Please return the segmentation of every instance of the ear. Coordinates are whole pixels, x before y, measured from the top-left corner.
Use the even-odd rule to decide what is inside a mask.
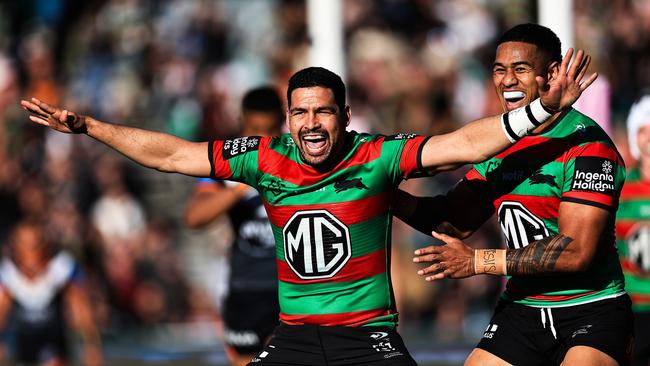
[[[346,105],[344,111],[345,125],[346,127],[349,126],[351,119],[351,109],[349,105]]]
[[[547,66],[546,75],[547,82],[553,80],[557,77],[559,72],[560,64],[558,61],[553,61]]]
[[[290,130],[289,115],[289,109],[287,108],[285,112],[284,118],[285,120],[286,129],[289,130]]]

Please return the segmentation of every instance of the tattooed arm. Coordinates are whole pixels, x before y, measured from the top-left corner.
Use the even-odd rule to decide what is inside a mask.
[[[567,202],[561,202],[558,216],[559,234],[536,241],[523,248],[515,249],[483,249],[473,250],[460,240],[444,234],[434,233],[434,237],[446,242],[441,246],[432,246],[417,250],[413,262],[434,263],[418,271],[428,281],[446,278],[462,278],[482,273],[499,275],[530,276],[541,276],[584,271],[590,266],[595,255],[599,241],[613,213],[593,206]]]

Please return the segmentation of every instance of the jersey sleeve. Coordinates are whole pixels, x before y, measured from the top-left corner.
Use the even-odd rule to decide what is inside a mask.
[[[564,162],[564,172],[565,178],[562,190],[561,200],[595,206],[612,211],[616,210],[620,194],[625,178],[625,167],[624,162],[614,147],[609,144],[598,142],[591,142],[580,146],[572,148]]]
[[[224,140],[214,140],[209,143],[208,156],[211,166],[211,177],[216,180],[231,180],[248,184],[256,188],[259,156],[259,149],[261,145],[268,145],[270,141],[271,137],[250,136]]]
[[[422,150],[429,137],[422,136],[414,134],[401,134],[389,136],[382,136],[382,155],[385,159],[389,173],[394,183],[398,183],[403,180],[428,175],[422,166],[421,159]]]

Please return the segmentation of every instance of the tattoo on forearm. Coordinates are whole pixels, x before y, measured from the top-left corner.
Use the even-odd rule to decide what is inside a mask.
[[[574,239],[568,236],[558,234],[558,235],[542,239],[538,241],[534,242],[523,248],[514,250],[507,250],[506,257],[507,271],[508,275],[538,275],[548,274],[553,272],[558,259],[562,253]]]

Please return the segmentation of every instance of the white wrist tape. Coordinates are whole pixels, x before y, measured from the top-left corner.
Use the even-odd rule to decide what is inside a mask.
[[[518,108],[502,115],[501,119],[504,132],[507,138],[513,143],[525,136],[550,118],[553,114],[549,113],[542,105],[539,98],[524,107]]]

